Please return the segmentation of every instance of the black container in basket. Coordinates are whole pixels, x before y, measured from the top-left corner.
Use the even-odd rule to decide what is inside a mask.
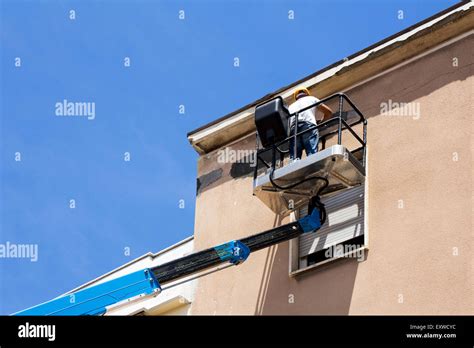
[[[290,115],[288,109],[286,108],[282,97],[279,96],[275,98],[257,106],[255,110],[255,124],[261,143],[265,148],[274,144],[275,143],[285,139],[288,135],[288,118]]]

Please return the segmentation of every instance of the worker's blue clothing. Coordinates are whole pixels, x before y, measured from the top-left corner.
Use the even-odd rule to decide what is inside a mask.
[[[313,129],[297,137],[296,149],[297,151],[297,158],[301,160],[303,149],[304,148],[307,156],[315,153],[318,151],[319,133],[317,129]],[[315,126],[313,123],[304,121],[305,122],[298,122],[297,134],[311,127]],[[294,159],[294,142],[293,137],[290,141],[289,149],[290,151],[290,159]],[[295,135],[295,127],[292,127],[290,131],[290,135]]]

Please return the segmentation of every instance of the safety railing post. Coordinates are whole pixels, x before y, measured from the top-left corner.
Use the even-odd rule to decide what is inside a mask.
[[[275,144],[273,144],[272,147],[272,163],[271,165],[274,170],[276,167],[276,148],[277,148]]]
[[[343,97],[341,94],[339,97],[339,112],[338,135],[338,144],[341,145],[342,141],[342,117],[343,101]]]
[[[257,177],[258,173],[258,169],[259,153],[259,141],[258,132],[256,132],[256,138],[255,143],[256,141],[255,158],[255,162],[254,177],[254,181]]]
[[[297,142],[298,126],[298,122],[299,112],[296,112],[295,117],[295,127],[294,136],[293,153],[293,157],[295,161],[297,157]]]
[[[363,165],[365,169],[366,161],[366,156],[367,138],[367,120],[364,119],[363,124],[363,140],[364,144],[363,151]]]

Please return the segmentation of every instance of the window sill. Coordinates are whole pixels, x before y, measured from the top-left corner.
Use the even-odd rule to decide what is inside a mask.
[[[345,253],[340,255],[315,264],[308,266],[304,268],[293,271],[292,270],[289,274],[290,277],[295,277],[312,270],[331,262],[333,262],[340,259],[347,259],[350,254],[356,253],[362,250],[364,251],[364,260],[358,262],[362,262],[366,260],[365,255],[365,250],[369,250],[368,246],[363,246],[361,247],[356,249]],[[354,257],[349,257],[349,259],[350,259]]]

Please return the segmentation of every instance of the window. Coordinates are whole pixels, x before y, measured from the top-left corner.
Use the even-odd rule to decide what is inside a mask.
[[[319,264],[328,260],[335,259],[341,257],[357,257],[359,260],[364,257],[363,250],[367,244],[365,232],[365,186],[361,185],[322,199],[327,211],[327,220],[323,227],[315,233],[308,233],[301,235],[292,247],[297,256],[297,260],[292,260],[292,271],[302,270],[310,266]],[[307,205],[298,210],[298,218],[307,215]]]

